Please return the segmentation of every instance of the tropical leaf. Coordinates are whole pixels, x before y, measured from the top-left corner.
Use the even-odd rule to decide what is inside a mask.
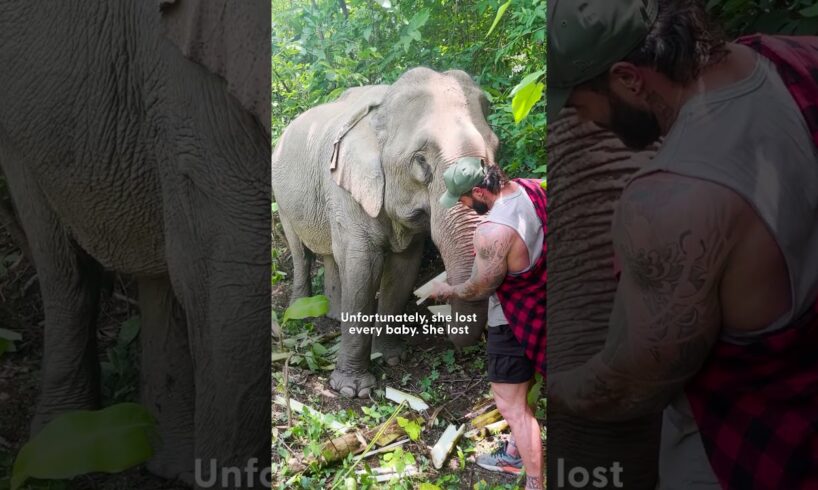
[[[325,315],[329,310],[329,301],[327,297],[323,295],[317,295],[312,297],[300,298],[285,310],[281,323],[285,323],[291,319],[301,319],[311,317],[319,317]]]
[[[518,123],[526,117],[534,106],[542,97],[544,89],[544,83],[533,81],[525,85],[518,85],[514,91],[515,93],[512,100],[512,110],[515,123]]]
[[[512,0],[508,0],[507,2],[500,6],[498,10],[494,20],[486,36],[488,38],[494,30],[502,18],[506,11],[510,5]]]
[[[122,403],[97,411],[75,411],[58,416],[22,447],[14,463],[10,489],[17,490],[28,478],[51,479],[67,479],[93,472],[117,473],[144,462],[153,455],[152,442],[156,423],[145,407],[133,403]]]

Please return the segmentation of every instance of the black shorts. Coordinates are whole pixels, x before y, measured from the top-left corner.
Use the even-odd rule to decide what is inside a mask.
[[[487,327],[487,357],[488,381],[496,383],[517,384],[526,383],[533,378],[535,372],[532,361],[525,356],[524,349],[516,338],[508,325],[493,326]]]

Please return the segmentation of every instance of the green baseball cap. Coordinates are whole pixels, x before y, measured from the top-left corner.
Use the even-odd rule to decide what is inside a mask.
[[[554,121],[566,103],[574,87],[590,80],[606,71],[614,64],[624,58],[646,38],[658,15],[658,0],[550,0],[548,6],[547,121]]]
[[[447,190],[441,197],[439,201],[444,208],[450,208],[456,205],[461,196],[471,191],[474,186],[482,181],[486,174],[486,170],[483,166],[481,159],[476,157],[463,157],[454,164],[449,167],[444,173],[443,178]]]

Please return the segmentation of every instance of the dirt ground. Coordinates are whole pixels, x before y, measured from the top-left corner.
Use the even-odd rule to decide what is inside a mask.
[[[0,355],[0,488],[7,488],[14,457],[28,439],[28,430],[38,392],[43,346],[43,315],[35,269],[20,253],[7,234],[0,229],[0,327],[22,333],[22,340],[16,343],[16,351]],[[441,337],[421,337],[409,339],[410,356],[408,361],[394,367],[388,367],[378,360],[373,363],[373,371],[378,380],[379,390],[391,386],[415,394],[419,392],[421,381],[429,376],[435,365],[440,376],[432,383],[436,396],[430,411],[437,411],[438,424],[425,426],[420,440],[403,446],[408,453],[428,455],[429,448],[439,437],[448,423],[459,423],[474,404],[489,393],[483,365],[484,350],[480,347],[464,353],[454,353],[454,363],[442,364],[439,360],[453,347]],[[381,391],[376,391],[372,400],[344,399],[328,389],[329,372],[315,373],[295,367],[288,372],[292,398],[308,401],[313,408],[332,415],[349,409],[360,415],[361,408],[384,402]],[[23,488],[34,489],[122,490],[127,489],[186,489],[180,482],[166,481],[150,475],[142,465],[119,474],[95,474],[78,477],[70,481],[31,481]],[[107,347],[112,345],[123,321],[138,313],[133,300],[136,296],[134,284],[123,278],[114,276],[103,294],[98,329],[99,360],[105,360]],[[417,481],[433,481],[441,475],[458,474],[461,488],[470,488],[481,480],[492,486],[514,483],[515,478],[486,471],[473,464],[474,454],[469,454],[462,469],[457,456],[450,458],[448,465],[438,472],[433,470]],[[432,247],[427,253],[418,285],[434,277],[443,267]],[[289,296],[289,281],[284,280],[273,288],[272,305],[280,313],[286,308]],[[336,334],[340,328],[337,322],[323,318],[314,321],[317,334]],[[286,416],[282,407],[272,404],[272,423],[275,431],[286,427]],[[490,451],[496,443],[493,437],[476,444],[476,452]],[[289,273],[289,256],[281,256],[282,267]],[[410,302],[407,311],[426,311]],[[279,362],[273,365],[274,374],[282,368]],[[366,461],[372,466],[377,466],[377,458]],[[411,414],[409,408],[402,415]],[[296,453],[303,449],[294,447]]]
[[[431,426],[427,422],[419,440],[406,444],[403,449],[417,455],[429,455],[430,448],[438,439],[450,422],[456,425],[469,422],[463,417],[481,400],[490,397],[489,384],[486,378],[484,344],[459,352],[454,352],[454,362],[446,364],[441,361],[454,346],[442,336],[417,336],[407,339],[409,353],[408,360],[394,367],[387,366],[380,358],[373,361],[372,370],[378,381],[378,388],[369,400],[349,399],[340,396],[328,388],[329,371],[317,373],[291,366],[288,371],[288,390],[291,397],[325,414],[337,414],[349,410],[361,415],[362,408],[391,402],[383,400],[383,390],[388,386],[416,395],[423,391],[420,383],[436,369],[440,376],[432,384],[436,395],[434,400],[429,402],[430,409],[421,415],[427,420],[437,411],[437,423]],[[463,468],[456,453],[441,470],[428,469],[412,488],[418,488],[421,482],[433,482],[440,476],[454,474],[459,477],[459,488],[471,489],[482,480],[489,485],[483,488],[497,488],[515,483],[515,477],[484,470],[474,463],[475,455],[492,451],[505,435],[485,439],[474,444],[475,451],[467,456]],[[443,270],[443,264],[431,243],[427,248],[417,286],[426,282]],[[289,296],[289,282],[283,281],[273,288],[273,308],[280,313],[287,307]],[[339,332],[340,326],[338,322],[325,318],[314,320],[315,329],[312,335],[319,336]],[[284,407],[273,404],[274,436],[287,430],[287,421]],[[429,315],[424,305],[418,306],[411,300],[406,309],[406,313],[419,312]],[[288,258],[286,252],[280,259],[289,279]],[[303,448],[291,447],[290,455],[298,459]],[[274,392],[276,388],[276,369],[282,370],[282,363],[274,363]],[[365,460],[372,467],[378,466],[378,457]],[[401,415],[406,416],[416,414],[408,407]],[[273,461],[282,462],[281,457],[274,452]],[[460,446],[472,445],[461,440]],[[278,484],[283,485],[286,479]]]

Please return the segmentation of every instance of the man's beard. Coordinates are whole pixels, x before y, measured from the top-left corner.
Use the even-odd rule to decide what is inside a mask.
[[[661,131],[657,117],[652,112],[632,107],[613,93],[609,94],[611,121],[608,127],[627,147],[633,150],[643,150],[660,139]]]
[[[486,203],[479,201],[473,197],[472,202],[472,209],[479,215],[484,215],[489,212],[489,208]]]

